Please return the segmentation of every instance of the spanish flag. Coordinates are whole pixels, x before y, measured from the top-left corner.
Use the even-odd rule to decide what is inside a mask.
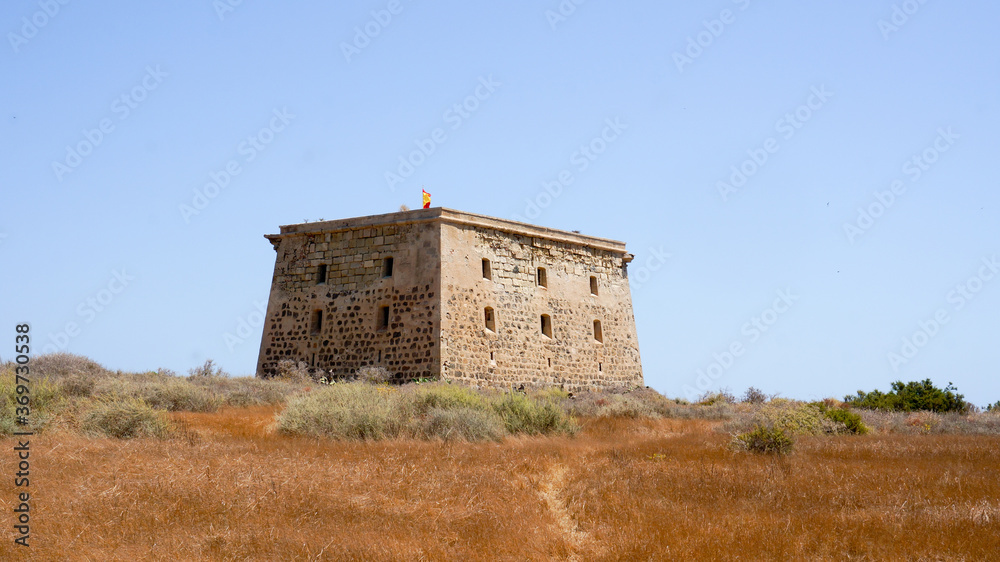
[[[431,194],[422,189],[423,206],[424,210],[430,208],[431,202]]]

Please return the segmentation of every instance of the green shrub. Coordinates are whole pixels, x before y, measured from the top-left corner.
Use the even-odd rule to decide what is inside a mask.
[[[754,429],[734,436],[731,444],[735,449],[764,454],[787,454],[792,451],[794,444],[794,439],[783,430],[778,428],[757,426]]]
[[[492,411],[463,407],[457,407],[450,409],[432,408],[421,420],[420,433],[423,438],[440,438],[445,440],[462,439],[469,441],[500,441],[504,434],[504,424],[498,415]]]
[[[852,434],[861,435],[869,433],[869,428],[864,424],[860,415],[845,409],[837,408],[826,409],[824,414],[827,418],[833,421],[844,425],[846,431]]]
[[[82,427],[86,432],[96,435],[122,439],[145,437],[165,437],[169,434],[170,426],[164,412],[156,410],[142,399],[131,397],[112,396],[95,401],[83,416]]]
[[[951,383],[943,389],[936,388],[930,379],[926,379],[920,382],[913,381],[906,383],[899,381],[891,383],[892,390],[886,394],[876,390],[866,393],[859,390],[855,396],[846,396],[845,401],[855,407],[861,408],[908,412],[915,411],[952,412],[965,413],[969,411],[971,405],[964,400],[964,396],[956,392],[957,388]]]
[[[578,429],[572,420],[561,407],[551,401],[545,400],[533,400],[525,395],[513,392],[507,392],[493,401],[493,408],[502,420],[507,431],[512,434],[535,434],[555,432],[575,433]]]
[[[399,436],[408,417],[407,405],[400,397],[399,390],[385,386],[375,386],[363,383],[353,382],[332,384],[317,390],[294,396],[278,419],[278,430],[284,433],[347,439],[379,439]]]
[[[799,434],[817,435],[825,433],[823,421],[824,417],[819,407],[814,404],[805,404],[789,401],[775,401],[759,409],[759,413],[766,425],[792,435]]]
[[[435,408],[441,409],[464,408],[483,410],[490,410],[490,403],[484,394],[464,386],[444,383],[433,383],[417,386],[413,391],[413,399],[416,412],[421,415],[425,414]]]

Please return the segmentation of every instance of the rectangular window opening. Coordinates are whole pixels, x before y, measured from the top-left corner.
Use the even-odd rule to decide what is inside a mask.
[[[311,335],[319,335],[322,330],[322,326],[323,314],[322,310],[314,310],[312,314],[310,332]]]
[[[393,268],[394,262],[393,257],[386,257],[383,261],[383,277],[393,277]]]
[[[601,322],[598,320],[594,320],[593,327],[594,339],[599,342],[603,342],[603,336]]]
[[[602,371],[602,364],[603,363],[599,362],[599,372]]]
[[[482,277],[488,280],[492,280],[491,265],[489,259],[483,258],[482,261]]]
[[[487,330],[494,332],[496,331],[495,324],[495,318],[494,309],[491,307],[486,307],[484,310],[485,322],[485,326]]]
[[[598,294],[598,282],[596,276],[590,276],[590,291],[592,295],[597,296]]]
[[[547,287],[547,278],[546,269],[539,267],[537,270],[537,274],[536,278],[537,282],[537,285],[543,287]]]
[[[389,323],[389,306],[380,306],[378,310],[377,321],[377,330],[387,330]]]
[[[327,277],[327,264],[320,264],[318,268],[316,283],[318,285],[326,283]]]
[[[547,358],[548,367],[551,367],[552,365],[552,360],[551,358]]]
[[[552,328],[551,319],[549,315],[541,315],[541,332],[546,336],[550,338],[552,337]]]

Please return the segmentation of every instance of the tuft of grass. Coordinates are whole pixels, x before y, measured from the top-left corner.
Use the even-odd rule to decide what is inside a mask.
[[[155,409],[140,398],[119,396],[120,397],[106,397],[98,400],[84,413],[82,423],[84,431],[93,435],[124,439],[147,437],[163,438],[169,435],[171,426],[164,412]]]

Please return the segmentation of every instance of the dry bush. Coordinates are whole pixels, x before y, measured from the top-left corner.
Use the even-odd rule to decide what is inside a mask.
[[[401,439],[374,442],[297,438],[266,430],[277,407],[258,407],[247,410],[223,409],[215,413],[171,412],[171,419],[182,419],[201,440],[97,439],[53,432],[32,437],[32,500],[32,558],[39,560],[658,560],[743,559],[770,560],[992,560],[1000,550],[1000,470],[995,460],[1000,438],[994,435],[872,435],[865,438],[799,436],[794,455],[744,455],[727,449],[728,437],[713,429],[719,423],[700,419],[594,418],[575,437],[551,436],[509,439],[500,443]],[[8,540],[0,542],[0,560],[23,559],[25,551]],[[0,480],[0,498],[17,497],[13,478]],[[17,443],[7,438],[0,446],[11,448]]]
[[[750,386],[745,392],[740,401],[746,403],[757,405],[762,405],[768,400],[768,396],[758,388]]]
[[[226,377],[229,375],[216,365],[212,359],[207,359],[204,364],[199,367],[190,369],[188,374],[192,378],[222,377]]]
[[[447,409],[437,408],[432,408],[422,417],[417,422],[417,434],[425,439],[438,438],[448,441],[458,439],[469,441],[500,441],[505,434],[504,423],[494,411],[460,406]]]
[[[310,392],[292,397],[278,420],[278,429],[283,433],[343,439],[376,440],[398,436],[404,428],[408,414],[406,406],[398,390],[387,386],[377,386],[354,382],[335,384]]]
[[[963,414],[951,412],[947,413],[923,412],[898,412],[862,409],[857,411],[866,425],[878,433],[901,434],[944,434],[967,435],[1000,435],[1000,415],[988,412]]]
[[[658,412],[649,403],[629,394],[613,394],[608,396],[607,402],[599,407],[596,412],[596,417],[650,418],[659,417]]]
[[[55,381],[59,381],[64,378],[76,376],[83,377],[98,377],[110,374],[105,368],[96,362],[86,357],[63,352],[40,355],[31,360],[31,370],[32,374],[50,378]]]
[[[393,374],[382,366],[366,366],[356,371],[354,376],[355,380],[371,384],[382,384],[389,383],[393,378]]]
[[[311,382],[314,380],[311,373],[308,364],[304,362],[300,362],[290,359],[283,359],[278,361],[275,377],[279,379],[296,383],[302,383]]]
[[[137,389],[132,391],[137,396],[143,399],[150,405],[155,408],[173,411],[211,412],[217,410],[223,400],[206,387],[196,385],[185,379],[163,377],[163,380],[151,381],[138,385]]]
[[[284,402],[289,396],[302,390],[303,386],[287,380],[276,378],[265,379],[252,377],[199,377],[188,379],[193,385],[206,388],[210,393],[218,397],[221,405],[236,407],[246,407],[279,404]]]
[[[719,403],[733,404],[737,402],[736,397],[727,389],[721,389],[717,391],[707,391],[699,397],[696,403],[703,406],[710,406]]]
[[[166,437],[170,430],[170,425],[164,413],[155,409],[143,400],[135,397],[123,397],[109,396],[94,401],[84,415],[82,421],[82,429],[92,435],[124,439],[147,437]]]

